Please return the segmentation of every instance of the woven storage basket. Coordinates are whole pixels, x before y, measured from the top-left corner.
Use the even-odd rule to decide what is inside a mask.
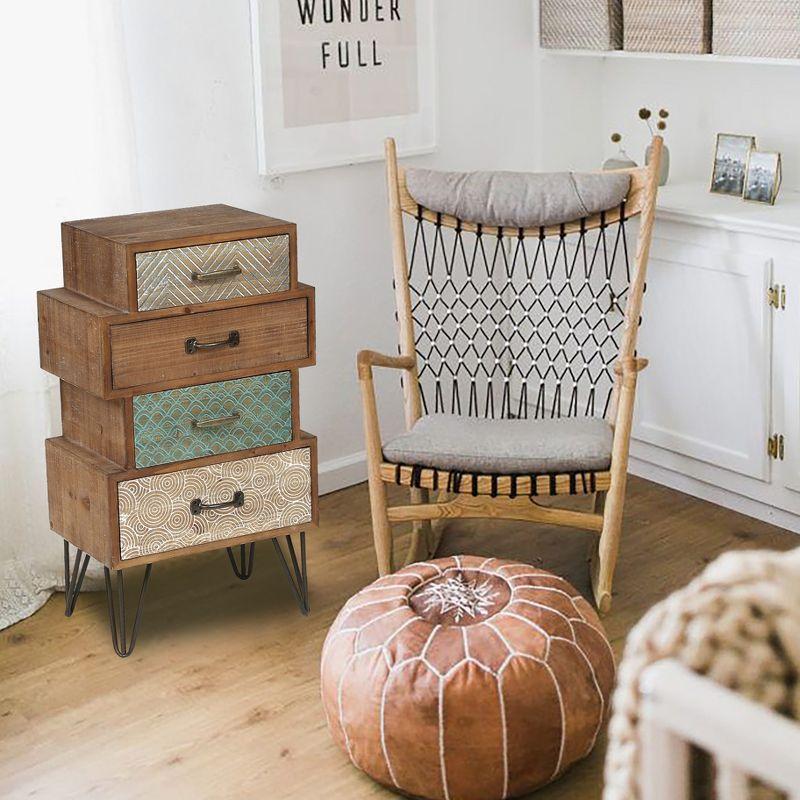
[[[542,47],[554,49],[572,49],[613,50],[622,48],[622,0],[540,0],[540,39]]]
[[[785,58],[800,58],[800,2],[796,0],[713,0],[713,52],[717,54],[743,56]]]
[[[632,51],[686,53],[709,53],[711,46],[711,0],[624,0],[624,49]]]

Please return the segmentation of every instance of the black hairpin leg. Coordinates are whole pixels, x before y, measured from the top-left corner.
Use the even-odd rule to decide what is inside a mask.
[[[249,554],[246,553],[246,545],[243,544],[239,546],[240,553],[238,564],[231,547],[226,548],[229,559],[235,575],[241,580],[246,580],[252,575],[254,563],[255,546],[255,542],[252,542],[249,547]]]
[[[130,641],[127,640],[125,598],[123,570],[116,570],[119,611],[118,616],[115,607],[111,583],[111,574],[108,567],[104,567],[109,618],[113,647],[118,656],[125,658],[133,652],[135,646],[142,614],[143,606],[142,601],[150,576],[152,565],[147,563],[139,595]]]
[[[75,559],[74,567],[70,570],[70,556],[69,549],[70,545],[68,541],[64,539],[64,559],[65,581],[65,616],[70,617],[74,611],[78,595],[80,591],[89,560],[89,554],[83,554],[82,550],[78,549]],[[83,563],[80,562],[83,555]]]
[[[287,562],[277,538],[272,540],[300,608],[301,612],[306,616],[309,612],[307,571],[305,537],[305,532],[300,532],[300,547],[301,551],[300,564],[298,561],[292,540],[291,535],[285,535],[292,564],[292,569]]]

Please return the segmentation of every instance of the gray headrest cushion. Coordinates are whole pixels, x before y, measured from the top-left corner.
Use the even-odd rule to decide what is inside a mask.
[[[619,206],[629,191],[630,175],[622,173],[591,173],[447,172],[410,168],[406,170],[406,183],[409,194],[418,203],[431,211],[444,213],[465,221],[487,225],[529,228],[554,225],[579,219]]]

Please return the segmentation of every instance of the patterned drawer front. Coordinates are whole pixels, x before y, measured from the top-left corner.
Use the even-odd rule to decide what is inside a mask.
[[[292,435],[291,375],[288,371],[143,395],[133,396],[135,465],[140,468],[291,441]]]
[[[309,522],[312,518],[311,498],[310,447],[261,456],[120,482],[118,489],[121,559],[129,559]],[[192,502],[198,500],[205,504],[230,503],[238,491],[244,495],[241,506],[192,512]]]
[[[193,246],[175,249],[138,253],[136,259],[138,306],[140,311],[284,291],[290,289],[289,235],[277,236]]]

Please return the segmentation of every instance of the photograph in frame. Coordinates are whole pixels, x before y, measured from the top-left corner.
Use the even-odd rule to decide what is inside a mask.
[[[754,149],[750,154],[747,166],[743,196],[746,201],[763,203],[774,205],[780,188],[781,178],[781,154],[776,152],[762,152]]]
[[[756,146],[756,140],[754,136],[721,133],[717,136],[710,190],[713,193],[742,197],[744,189],[745,177],[749,155]]]

